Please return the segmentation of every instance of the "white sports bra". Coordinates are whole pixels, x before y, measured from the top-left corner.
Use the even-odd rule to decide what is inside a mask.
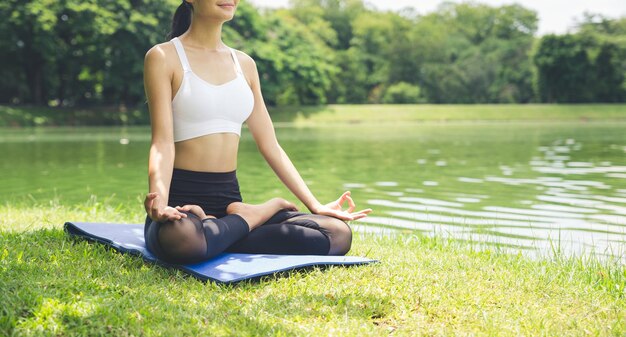
[[[173,133],[175,142],[215,133],[233,133],[240,135],[243,122],[250,116],[254,105],[254,97],[251,89],[246,80],[234,50],[229,48],[235,65],[236,77],[232,80],[219,85],[215,85],[207,82],[198,76],[192,71],[181,42],[175,37],[171,40],[175,46],[184,71],[182,82],[172,101],[173,123]]]

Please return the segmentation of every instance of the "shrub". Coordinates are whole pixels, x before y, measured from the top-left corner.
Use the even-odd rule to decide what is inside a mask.
[[[421,91],[419,86],[404,82],[398,82],[388,87],[384,94],[382,98],[382,102],[387,104],[396,103],[402,104],[419,103],[423,102],[423,98],[421,96]]]

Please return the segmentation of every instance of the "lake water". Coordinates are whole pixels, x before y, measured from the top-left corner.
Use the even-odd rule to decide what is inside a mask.
[[[445,123],[390,125],[348,125],[301,128],[285,126],[276,128],[279,141],[320,201],[328,202],[336,198],[345,190],[351,190],[359,208],[373,207],[374,211],[368,218],[353,224],[354,230],[381,233],[419,232],[509,247],[526,252],[541,252],[558,248],[566,252],[594,252],[601,255],[621,255],[626,251],[626,123],[547,122],[543,123]],[[1,174],[0,179],[0,198],[9,204],[45,203],[52,198],[65,205],[81,204],[93,197],[141,210],[141,200],[147,189],[147,160],[150,133],[148,128],[57,128],[16,130],[0,129]],[[244,129],[240,149],[238,175],[244,200],[254,204],[278,195],[295,201],[260,156],[248,131]]]

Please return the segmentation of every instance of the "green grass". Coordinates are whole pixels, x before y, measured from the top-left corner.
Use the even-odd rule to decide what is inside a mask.
[[[270,109],[274,122],[290,122],[294,121],[298,124],[355,123],[394,123],[419,122],[472,121],[565,121],[626,120],[626,104],[562,104],[558,105],[538,104],[523,105],[519,104],[461,105],[439,105],[424,104],[420,105],[331,105],[315,107],[285,107]]]
[[[557,255],[538,260],[504,252],[498,248],[412,235],[389,237],[355,234],[351,254],[379,259],[379,264],[347,268],[335,267],[298,272],[230,286],[201,282],[180,272],[151,265],[134,256],[119,254],[100,245],[70,238],[61,230],[64,221],[87,220],[109,222],[142,222],[141,210],[93,199],[83,204],[70,207],[53,202],[32,206],[6,204],[0,207],[0,294],[0,335],[113,335],[117,336],[140,335],[284,336],[477,335],[551,336],[558,335],[623,335],[626,331],[626,276],[624,267],[617,263],[588,256],[572,258]]]
[[[348,104],[342,105],[307,106],[295,107],[268,107],[275,123],[290,123],[294,122],[298,125],[309,125],[333,123],[395,123],[418,122],[467,121],[565,121],[626,120],[626,104],[485,104],[451,105],[416,104],[399,105],[369,104],[359,105]],[[0,127],[80,125],[84,126],[105,125],[149,125],[149,116],[145,106],[130,109],[123,113],[116,108],[106,107],[80,108],[56,108],[0,105]]]
[[[84,108],[57,108],[38,106],[26,106],[0,105],[0,127],[21,127],[44,126],[98,126],[121,125],[149,125],[150,122],[147,110],[140,108],[133,108],[122,111],[117,107],[110,107],[104,106]]]

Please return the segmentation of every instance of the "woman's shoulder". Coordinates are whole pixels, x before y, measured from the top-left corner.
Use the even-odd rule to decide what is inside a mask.
[[[243,71],[247,74],[252,71],[256,71],[256,64],[253,58],[243,51],[232,48],[235,52]]]
[[[153,45],[150,49],[148,49],[144,57],[145,63],[154,63],[162,65],[170,63],[167,61],[170,60],[175,49],[175,47],[171,41],[167,41]]]
[[[243,67],[244,63],[250,65],[254,63],[254,59],[251,56],[240,50],[239,49],[231,48],[231,49],[235,51],[235,54],[239,60],[239,62]]]

